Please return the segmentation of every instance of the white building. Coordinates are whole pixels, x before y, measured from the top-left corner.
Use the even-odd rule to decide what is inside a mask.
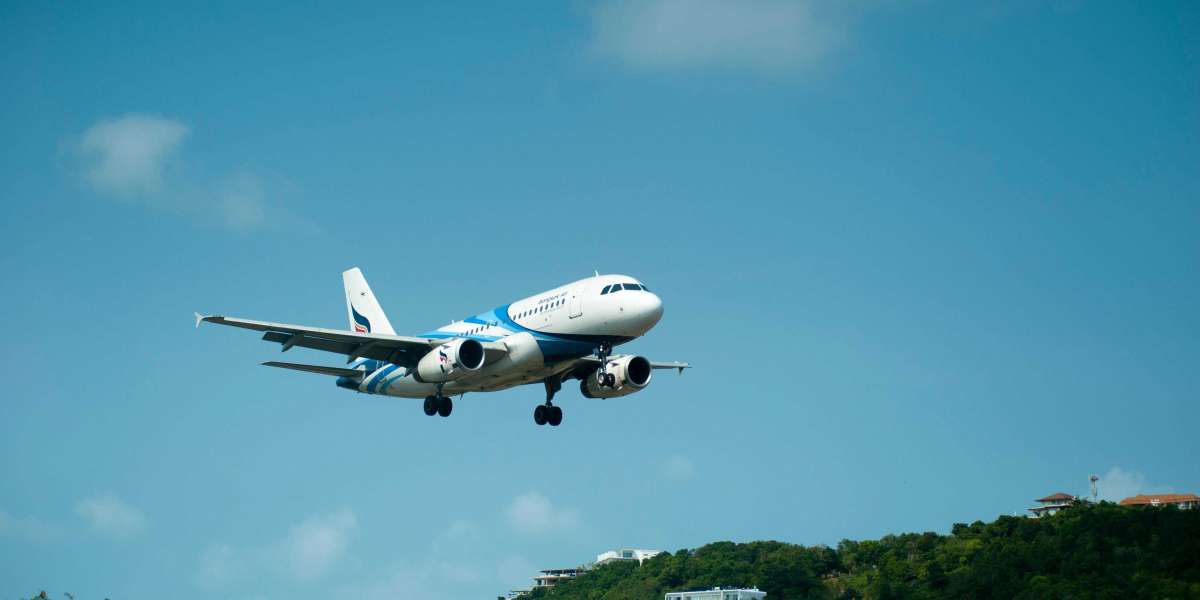
[[[575,568],[551,569],[542,570],[539,575],[534,576],[535,588],[553,587],[564,580],[574,578],[580,575],[584,572],[584,568],[579,567]]]
[[[619,549],[607,551],[598,555],[594,564],[598,566],[616,561],[635,560],[640,563],[661,553],[661,550],[634,549],[628,548]]]
[[[665,600],[756,600],[766,598],[766,593],[755,588],[746,589],[740,588],[723,588],[717,587],[710,590],[671,592],[665,593]]]
[[[1032,508],[1026,509],[1032,512],[1034,517],[1040,517],[1052,515],[1056,513],[1060,510],[1069,506],[1076,500],[1076,496],[1060,492],[1035,500],[1039,504]]]

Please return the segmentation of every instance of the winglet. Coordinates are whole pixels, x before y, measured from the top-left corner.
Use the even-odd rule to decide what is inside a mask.
[[[198,328],[203,320],[204,316],[197,312],[194,312],[195,320],[195,327]]]

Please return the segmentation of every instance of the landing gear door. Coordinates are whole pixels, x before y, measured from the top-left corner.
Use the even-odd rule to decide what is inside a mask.
[[[580,294],[576,292],[572,292],[569,305],[570,309],[569,318],[575,318],[582,315],[582,298]]]

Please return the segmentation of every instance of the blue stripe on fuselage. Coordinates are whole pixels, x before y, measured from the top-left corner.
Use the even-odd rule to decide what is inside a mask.
[[[403,372],[399,376],[389,379],[383,384],[378,393],[382,394],[386,394],[389,387],[396,381],[406,376],[408,372]],[[390,371],[389,373],[385,373],[384,378],[390,376]]]
[[[383,372],[372,380],[367,389],[368,393],[375,393],[376,390],[381,382],[392,372],[400,367],[397,365],[389,365],[383,369]]]
[[[495,308],[491,311],[463,319],[465,323],[488,325],[497,325],[516,333],[529,333],[536,341],[547,363],[590,355],[600,343],[605,342],[617,345],[630,341],[635,338],[627,336],[549,333],[528,328],[518,323],[509,317],[510,304]],[[462,338],[483,341],[497,341],[505,336],[497,336],[456,333],[436,330],[425,333],[419,336],[432,339],[453,339]]]

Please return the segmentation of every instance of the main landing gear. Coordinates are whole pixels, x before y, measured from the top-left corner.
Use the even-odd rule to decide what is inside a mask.
[[[563,417],[563,413],[561,408],[552,404],[552,399],[555,393],[561,389],[561,376],[553,376],[545,379],[544,381],[547,397],[545,404],[536,406],[534,412],[534,421],[539,426],[547,424],[554,426],[560,425]]]
[[[543,405],[536,406],[534,412],[534,421],[538,426],[548,424],[552,426],[557,426],[561,424],[563,416],[562,408],[548,403]]]
[[[443,417],[448,417],[451,413],[453,409],[453,403],[451,398],[438,395],[426,397],[424,401],[424,412],[428,417],[437,414]]]

